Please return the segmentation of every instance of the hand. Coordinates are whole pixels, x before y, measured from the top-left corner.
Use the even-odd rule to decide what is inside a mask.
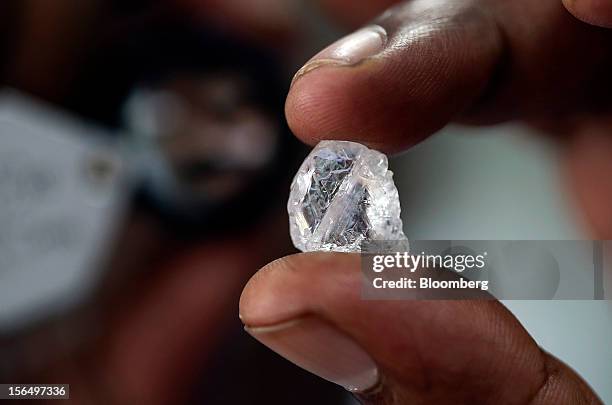
[[[286,111],[289,124],[298,137],[311,144],[321,139],[352,139],[389,152],[405,149],[452,121],[485,124],[521,118],[557,133],[563,148],[569,180],[596,237],[612,236],[612,181],[599,174],[612,171],[612,143],[609,113],[611,82],[608,73],[612,67],[612,31],[588,25],[572,16],[559,0],[529,1],[411,0],[389,10],[364,29],[331,46],[305,65],[297,74],[287,100]],[[313,373],[355,391],[364,402],[382,404],[431,403],[599,403],[597,397],[572,370],[539,347],[511,314],[496,301],[364,301],[360,299],[361,273],[357,255],[316,253],[293,255],[271,263],[253,277],[243,292],[239,313],[249,332],[264,344]],[[605,13],[593,14],[587,6],[606,2],[575,1],[567,6],[582,19],[606,25]]]

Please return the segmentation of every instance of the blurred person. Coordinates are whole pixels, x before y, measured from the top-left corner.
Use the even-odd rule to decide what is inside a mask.
[[[287,99],[286,112],[290,127],[299,138],[311,144],[321,139],[352,139],[389,152],[408,148],[451,121],[485,124],[511,119],[525,119],[557,135],[565,150],[569,184],[595,237],[606,238],[612,233],[612,186],[606,173],[610,170],[610,122],[608,118],[612,33],[600,26],[612,25],[607,2],[545,0],[540,2],[413,0],[395,6],[361,30],[311,60],[297,73]],[[351,254],[315,254],[288,255],[259,271],[246,286],[240,302],[240,317],[253,336],[294,362],[331,381],[357,389],[356,396],[365,403],[390,404],[419,403],[599,403],[598,398],[570,368],[542,350],[504,307],[493,301],[428,302],[418,301],[361,301],[359,259]],[[130,231],[149,246],[130,246],[120,254],[126,262],[118,268],[135,268],[154,265],[159,269],[104,303],[111,309],[100,321],[109,324],[95,343],[80,355],[64,357],[34,376],[36,381],[70,383],[76,403],[171,403],[200,400],[204,403],[298,403],[341,403],[343,396],[338,390],[301,375],[295,379],[283,365],[253,351],[240,349],[228,335],[240,290],[257,265],[289,250],[282,217],[272,214],[250,230],[205,242],[185,244],[155,236],[155,221],[148,218]],[[358,7],[349,2],[327,0],[324,4],[348,25],[363,23],[392,2],[370,1]],[[33,81],[20,78],[17,83],[59,101],[65,88],[43,76]],[[248,360],[253,369],[243,373],[223,372],[229,358],[237,363]],[[142,294],[128,292],[135,286]]]
[[[331,385],[320,385],[315,378],[282,361],[245,335],[235,314],[240,291],[257,265],[292,249],[285,231],[284,201],[268,201],[262,196],[285,191],[300,154],[296,141],[288,136],[282,113],[288,80],[283,71],[283,45],[268,46],[269,35],[279,35],[289,40],[293,26],[285,21],[290,15],[281,2],[274,8],[243,20],[243,5],[219,5],[215,12],[203,12],[184,2],[156,1],[59,1],[50,1],[3,2],[2,82],[104,127],[111,136],[122,138],[128,132],[130,146],[144,145],[168,166],[173,181],[148,171],[109,257],[104,258],[105,273],[92,298],[60,319],[44,319],[10,335],[0,334],[2,382],[45,381],[71,383],[71,400],[77,403],[238,403],[242,402],[267,403],[272,396],[283,402],[310,403],[321,397],[342,398],[342,391]],[[251,378],[256,372],[269,376],[265,381]],[[286,381],[284,393],[278,390],[277,381]],[[306,393],[293,390],[293,386],[305,387]]]

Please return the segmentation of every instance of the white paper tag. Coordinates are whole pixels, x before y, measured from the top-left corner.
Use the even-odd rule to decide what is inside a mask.
[[[119,153],[98,128],[88,125],[14,92],[5,92],[0,95],[0,332],[11,330],[65,310],[86,297],[98,278],[100,269],[98,264],[108,249],[108,242],[122,216],[128,191]]]

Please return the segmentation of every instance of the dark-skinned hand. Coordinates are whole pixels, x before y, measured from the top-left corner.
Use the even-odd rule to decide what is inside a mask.
[[[387,152],[401,152],[451,122],[490,124],[518,118],[548,130],[562,145],[569,189],[595,238],[611,238],[612,228],[612,121],[609,116],[612,60],[612,24],[612,2],[603,0],[480,0],[410,0],[393,6],[361,29],[323,51],[298,71],[287,99],[286,114],[293,132],[310,145],[322,139],[344,139],[357,141]],[[243,291],[239,311],[248,331],[264,344],[305,369],[354,391],[365,404],[454,404],[463,403],[526,404],[561,404],[600,403],[596,395],[573,370],[540,348],[510,312],[497,301],[363,301],[360,297],[361,275],[358,255],[313,253],[293,255],[275,261],[258,272]],[[344,0],[326,0],[327,5],[349,24],[365,21],[371,11],[389,5],[390,1],[351,2]]]

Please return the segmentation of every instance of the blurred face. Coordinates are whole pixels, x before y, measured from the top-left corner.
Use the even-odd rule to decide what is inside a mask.
[[[235,73],[220,73],[209,75],[179,75],[151,90],[135,94],[130,103],[130,123],[137,131],[149,133],[155,140],[182,188],[190,193],[215,200],[225,200],[237,194],[248,184],[250,179],[272,159],[279,136],[279,125],[272,116],[257,106],[249,99],[251,82]]]

